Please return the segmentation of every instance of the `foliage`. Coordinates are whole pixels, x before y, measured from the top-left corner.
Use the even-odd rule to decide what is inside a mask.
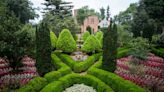
[[[61,0],[44,0],[47,1],[43,4],[45,5],[46,5],[46,6],[45,10],[49,10],[47,11],[53,15],[59,15],[60,17],[64,17],[71,16],[71,10],[73,6],[69,4],[73,3],[72,2],[68,2]]]
[[[47,26],[46,20],[43,20],[46,22],[41,23],[39,27],[36,31],[36,64],[38,72],[40,76],[44,76],[45,73],[46,75],[46,73],[51,71],[55,68],[52,66],[51,58],[50,56],[51,54],[51,47],[50,36],[50,32]]]
[[[152,47],[151,50],[151,52],[159,56],[164,58],[164,48],[156,48]]]
[[[57,43],[57,47],[56,45],[57,49],[64,51],[62,52],[70,53],[76,50],[76,42],[72,36],[69,30],[67,29],[63,29],[59,36]]]
[[[85,18],[89,17],[87,16],[95,15],[99,17],[100,17],[100,14],[93,9],[89,9],[89,7],[87,6],[85,6],[83,7],[79,9],[78,8],[76,19],[77,17],[77,22],[81,25],[83,25],[83,20],[84,22]]]
[[[87,53],[89,53],[94,51],[98,51],[102,48],[101,47],[100,43],[94,35],[90,35],[84,43],[81,49],[83,51]]]
[[[47,85],[47,83],[46,79],[45,79],[41,77],[36,77],[33,79],[29,82],[27,82],[29,83],[24,86],[18,89],[16,92],[36,92],[40,91],[43,87]]]
[[[7,8],[8,9],[7,13],[10,14],[14,14],[16,18],[17,17],[20,21],[20,23],[24,23],[22,24],[28,23],[30,19],[34,19],[37,15],[36,16],[33,6],[32,8],[32,3],[28,0],[3,0],[5,4],[5,5]]]
[[[129,81],[125,80],[117,75],[113,73],[100,69],[93,67],[95,68],[91,68],[88,70],[88,74],[90,74],[96,76],[98,78],[113,89],[113,91],[118,92],[147,92],[142,88],[141,88],[133,83]]]
[[[91,34],[87,31],[84,33],[83,33],[82,37],[83,41],[87,41],[86,40],[90,35]]]
[[[52,48],[56,48],[57,38],[54,32],[52,31],[50,31],[50,36],[51,44]]]
[[[152,44],[156,46],[154,47],[159,47],[164,48],[164,34],[160,34],[162,35],[154,35],[152,38]]]
[[[78,25],[77,25],[72,17],[66,17],[60,18],[60,16],[59,15],[45,14],[47,15],[43,18],[48,18],[49,19],[48,24],[49,22],[49,27],[56,35],[58,37],[60,32],[64,29],[69,29],[75,39],[75,36],[76,34],[79,30]],[[55,25],[57,26],[54,26]]]
[[[149,50],[147,49],[149,49],[149,45],[148,40],[140,37],[137,38],[132,40],[129,45],[131,46],[131,52],[130,50],[129,54],[138,59],[143,59],[143,60],[147,58]]]
[[[118,25],[118,40],[119,46],[128,46],[129,43],[132,38],[133,40],[133,34],[130,32],[126,30],[125,31],[122,25]]]
[[[100,8],[101,17],[102,21],[105,17],[105,10],[102,6],[102,8]]]
[[[97,61],[95,60],[98,60],[101,55],[101,53],[97,53],[99,54],[93,54],[93,55],[88,57],[87,59],[82,62],[75,62],[69,55],[63,54],[58,55],[61,59],[61,60],[67,64],[69,66],[70,66],[73,71],[77,73],[84,72],[85,71],[92,65]]]
[[[140,1],[140,3],[138,7],[137,8],[137,12],[135,13],[134,18],[132,24],[132,31],[134,35],[134,37],[138,37],[140,36],[146,38],[148,38],[150,42],[152,38],[152,37],[155,32],[155,29],[154,20],[149,18],[149,17],[146,11],[145,12],[145,7],[142,1]]]
[[[164,10],[163,12],[164,8],[164,3],[163,5],[164,1],[162,0],[157,0],[159,1],[155,0],[142,0],[143,4],[144,2],[145,8],[145,9],[150,18],[154,19],[158,27],[160,27],[162,30],[162,26],[163,28],[163,32],[164,30],[163,23],[164,25],[164,19],[163,14],[164,16]]]
[[[90,87],[86,85],[82,84],[74,84],[73,86],[66,89],[64,89],[66,90],[62,92],[78,92],[76,91],[85,92],[96,92],[95,88],[94,90],[93,87]]]
[[[110,8],[108,4],[107,9],[107,16],[106,17],[108,21],[110,17]]]
[[[123,47],[122,48],[118,48],[117,50],[118,54],[117,52],[117,58],[120,58],[128,56],[128,54],[130,50],[130,48],[125,47],[127,48]]]
[[[100,43],[102,48],[103,40],[103,32],[102,31],[98,31],[95,36],[98,40]]]
[[[112,24],[111,22],[110,29],[109,27],[107,31],[105,31],[103,39],[103,66],[102,64],[103,69],[107,70],[111,72],[114,72],[116,68],[116,64],[117,52],[117,45],[118,47],[117,42],[117,26],[116,24]]]
[[[133,20],[133,18],[137,8],[137,3],[134,3],[130,4],[130,5],[126,10],[119,13],[119,14],[113,17],[116,19],[114,19],[118,24],[123,26],[123,30],[130,31],[131,31],[131,24]]]
[[[55,81],[49,84],[43,88],[40,92],[52,92],[56,91],[59,92],[63,92],[64,90],[65,89],[69,87],[74,84],[81,83],[79,84],[84,83],[85,85],[92,86],[95,90],[96,88],[97,92],[113,92],[113,90],[108,86],[104,83],[95,77],[90,75],[81,76],[77,74],[71,74],[67,75],[61,78],[57,81]]]

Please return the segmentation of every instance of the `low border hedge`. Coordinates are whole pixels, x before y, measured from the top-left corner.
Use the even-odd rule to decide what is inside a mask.
[[[110,87],[103,82],[97,78],[91,75],[88,75],[82,76],[78,74],[77,74],[73,73],[75,74],[70,74],[65,76],[61,78],[57,81],[55,81],[49,84],[42,89],[41,92],[62,92],[67,88],[73,85],[74,84],[79,84],[84,83],[86,85],[91,86],[97,90],[97,92],[114,92]]]
[[[97,53],[99,54],[94,54],[91,56],[90,56],[85,60],[81,62],[77,62],[72,59],[69,55],[63,54],[58,54],[58,55],[64,63],[65,63],[69,66],[71,67],[74,72],[79,73],[87,70],[90,66],[94,64],[97,59],[98,61],[99,57],[103,54],[101,53]]]
[[[115,92],[147,92],[142,88],[127,80],[125,80],[117,75],[113,73],[108,72],[104,70],[93,67],[92,67],[88,70],[88,74],[94,75],[95,76],[111,87]]]
[[[122,48],[117,49],[118,54],[117,52],[117,58],[121,58],[127,56],[129,51],[130,51],[130,48],[124,47],[120,47]]]
[[[51,82],[56,80],[63,76],[72,72],[70,68],[71,67],[69,67],[65,64],[53,53],[54,54],[51,54],[52,61],[55,66],[56,66],[58,70],[57,71],[53,71],[48,73],[44,75],[44,78],[46,78],[48,82]]]
[[[152,47],[151,50],[151,52],[158,56],[163,57],[164,59],[164,48],[158,48],[158,49],[154,47]]]
[[[48,83],[46,79],[41,77],[35,77],[35,78],[28,82],[29,83],[25,85],[18,89],[16,92],[39,92],[43,87],[47,85],[47,83]]]

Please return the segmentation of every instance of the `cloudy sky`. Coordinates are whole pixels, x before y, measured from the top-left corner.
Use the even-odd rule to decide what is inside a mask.
[[[99,12],[99,9],[102,7],[106,8],[108,4],[110,7],[111,14],[112,16],[116,15],[121,11],[123,11],[127,9],[127,7],[131,4],[129,3],[134,3],[140,1],[138,0],[63,0],[66,1],[73,2],[74,8],[72,9],[77,9],[82,7],[83,6],[84,6],[88,5],[90,9],[91,8],[92,8]],[[36,9],[37,7],[41,8],[45,7],[41,4],[44,3],[44,0],[30,0],[33,4],[33,5]],[[35,19],[34,23],[35,22],[37,22],[43,18],[41,17],[38,18],[40,19]],[[40,11],[42,10],[36,12],[41,16],[42,15]]]

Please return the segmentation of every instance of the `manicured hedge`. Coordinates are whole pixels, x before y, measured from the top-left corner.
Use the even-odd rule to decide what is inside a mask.
[[[117,58],[121,58],[127,56],[128,56],[128,54],[130,50],[130,48],[124,47],[120,48],[116,51],[119,52],[117,54]]]
[[[52,48],[56,48],[57,38],[54,32],[52,31],[50,31],[50,36],[51,44]]]
[[[102,31],[98,31],[98,33],[97,31],[95,37],[97,38],[101,45],[102,48],[103,42],[103,32]]]
[[[47,85],[47,83],[48,83],[46,79],[41,77],[37,77],[33,79],[26,85],[17,90],[16,92],[39,92],[43,87]]]
[[[90,53],[96,51],[100,51],[101,49],[101,45],[97,38],[93,35],[92,35],[88,37],[84,43],[81,49],[83,52]]]
[[[84,34],[83,32],[82,39],[83,41],[87,41],[86,40],[90,35],[90,34],[87,30]]]
[[[67,75],[61,78],[57,81],[55,81],[49,84],[40,91],[43,92],[63,92],[64,90],[65,89],[73,85],[74,84],[80,84],[84,83],[86,85],[94,87],[95,90],[96,88],[97,92],[114,92],[110,87],[97,78],[91,75],[79,76],[81,75],[75,74],[70,74],[68,75]]]
[[[63,29],[61,33],[60,32],[59,36],[56,47],[57,47],[57,49],[64,51],[62,52],[70,53],[76,50],[77,46],[76,48],[76,42],[73,37],[69,30],[67,29]]]
[[[48,73],[44,75],[44,79],[45,77],[49,83],[50,82],[54,81],[63,76],[67,74],[71,73],[71,69],[66,65],[54,54],[51,55],[53,64],[57,67],[57,71],[53,71]]]
[[[95,76],[111,87],[115,92],[146,92],[146,91],[133,83],[127,80],[125,80],[117,75],[113,73],[108,72],[104,70],[92,67],[92,69],[91,67],[88,71],[88,74],[94,75]]]
[[[77,62],[72,59],[69,55],[63,54],[58,54],[58,55],[64,63],[65,63],[69,66],[71,67],[74,72],[79,72],[77,73],[81,72],[86,71],[89,67],[95,63],[95,61],[99,59],[99,57],[103,54],[99,53],[98,54],[94,54],[91,56],[90,56],[85,60],[81,62]]]
[[[159,49],[152,47],[151,50],[151,52],[158,56],[163,57],[164,59],[164,48],[157,48]]]

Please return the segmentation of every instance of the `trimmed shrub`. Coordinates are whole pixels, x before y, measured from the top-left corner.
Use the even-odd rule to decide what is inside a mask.
[[[44,78],[46,78],[48,82],[51,82],[57,80],[61,77],[67,74],[71,73],[71,69],[66,65],[63,63],[62,62],[54,53],[51,55],[53,64],[57,67],[57,71],[53,71],[46,74],[45,74]]]
[[[52,31],[50,31],[50,36],[51,44],[52,48],[56,48],[57,38],[54,32]]]
[[[123,47],[118,49],[117,50],[118,54],[117,52],[117,58],[121,58],[127,56],[128,56],[128,54],[130,50],[130,48]]]
[[[101,80],[109,86],[116,92],[147,92],[142,88],[127,80],[125,80],[117,75],[113,73],[111,73],[107,71],[92,67],[92,69],[91,67],[88,71],[88,74],[94,75],[95,76]]]
[[[156,48],[152,47],[151,50],[151,52],[158,56],[163,57],[164,59],[164,48]]]
[[[74,84],[79,84],[84,83],[86,85],[94,87],[95,90],[96,88],[97,92],[114,92],[110,87],[97,78],[91,75],[79,76],[81,75],[75,74],[70,74],[68,75],[67,75],[61,78],[57,81],[55,81],[49,84],[44,88],[40,91],[43,92],[63,92],[64,90],[65,89],[73,85]]]
[[[98,40],[100,43],[102,48],[103,42],[103,32],[102,31],[98,31],[95,36]]]
[[[57,47],[56,45],[57,49],[64,51],[62,52],[70,53],[76,50],[77,46],[76,48],[76,42],[73,37],[69,30],[67,29],[63,29],[61,33],[60,32],[59,37],[57,43]]]
[[[37,77],[33,79],[26,85],[17,90],[17,92],[36,92],[40,91],[43,87],[47,85],[47,80],[45,78],[39,77]]]
[[[58,55],[62,60],[64,62],[69,66],[71,67],[73,71],[79,73],[87,70],[90,66],[94,64],[95,61],[99,59],[99,57],[103,54],[99,53],[97,54],[93,54],[93,55],[88,57],[85,61],[79,62],[74,61],[69,55],[63,54]]]
[[[94,51],[98,51],[102,48],[101,47],[100,43],[94,35],[91,35],[91,37],[90,35],[84,43],[81,49],[83,51],[87,53],[94,52]]]
[[[90,35],[90,34],[87,30],[84,34],[83,32],[82,39],[83,41],[87,41],[86,40]]]

